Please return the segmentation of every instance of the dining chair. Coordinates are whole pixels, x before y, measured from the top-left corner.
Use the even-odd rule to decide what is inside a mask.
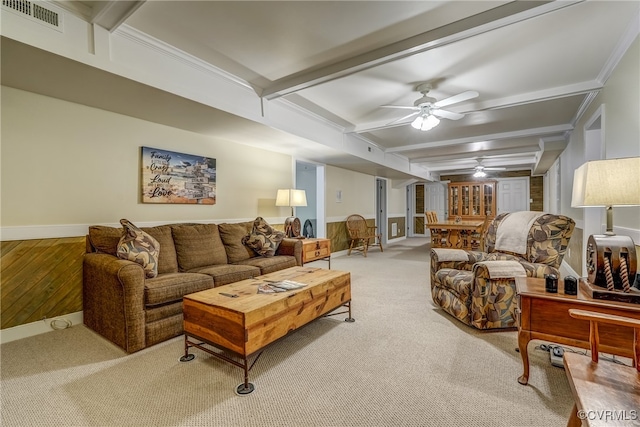
[[[426,211],[425,213],[427,221],[427,228],[429,228],[431,239],[432,248],[437,248],[444,247],[445,245],[447,235],[447,231],[442,229],[429,227],[429,224],[438,223],[437,213],[434,211]]]
[[[487,215],[484,220],[482,227],[478,230],[473,230],[470,234],[471,249],[475,251],[477,250],[484,251],[484,238],[487,231],[488,226],[489,222],[489,216]]]

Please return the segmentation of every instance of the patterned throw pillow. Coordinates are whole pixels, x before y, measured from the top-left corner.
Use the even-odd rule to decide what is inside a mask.
[[[260,255],[267,257],[274,256],[279,245],[285,236],[285,233],[272,228],[262,217],[258,217],[254,222],[252,232],[246,236],[243,237],[242,242],[244,245],[252,249]]]
[[[121,259],[133,261],[143,266],[144,271],[147,278],[153,278],[157,276],[158,272],[158,261],[160,246],[157,240],[127,220],[123,219],[119,220],[123,227],[123,234],[119,242],[117,249],[117,256]]]

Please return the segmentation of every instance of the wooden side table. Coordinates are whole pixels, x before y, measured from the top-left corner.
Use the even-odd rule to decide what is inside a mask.
[[[330,239],[320,238],[306,238],[302,240],[303,245],[302,256],[302,263],[303,265],[309,262],[320,260],[328,261],[330,270],[331,252],[330,246],[331,242]]]
[[[557,293],[545,292],[545,280],[540,278],[517,277],[516,282],[517,305],[516,312],[516,320],[518,327],[518,344],[523,363],[523,374],[517,381],[523,385],[528,384],[529,370],[528,343],[534,339],[547,341],[590,350],[589,335],[589,322],[572,318],[569,314],[569,309],[580,309],[640,319],[640,304],[625,303],[593,299],[579,286],[578,295],[567,295],[563,293],[564,283],[560,279]],[[633,331],[629,328],[611,325],[603,325],[600,332],[601,340],[600,347],[601,351],[632,358]]]

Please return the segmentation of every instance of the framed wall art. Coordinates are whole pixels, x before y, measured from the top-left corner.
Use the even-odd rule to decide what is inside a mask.
[[[216,204],[216,159],[196,155],[181,153],[149,147],[141,147],[141,163],[142,203],[194,204],[211,205]]]

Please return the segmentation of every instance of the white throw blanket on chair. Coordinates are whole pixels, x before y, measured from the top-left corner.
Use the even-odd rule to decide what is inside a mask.
[[[477,263],[483,265],[487,268],[490,278],[504,278],[525,277],[527,276],[526,271],[522,265],[517,261],[483,261]]]
[[[526,254],[527,248],[527,240],[530,228],[537,219],[544,214],[543,212],[521,211],[508,214],[500,223],[496,232],[495,250],[500,251],[505,251],[520,254]]]
[[[436,254],[438,258],[438,261],[470,261],[466,251],[459,249],[435,248],[431,250],[433,250]]]

